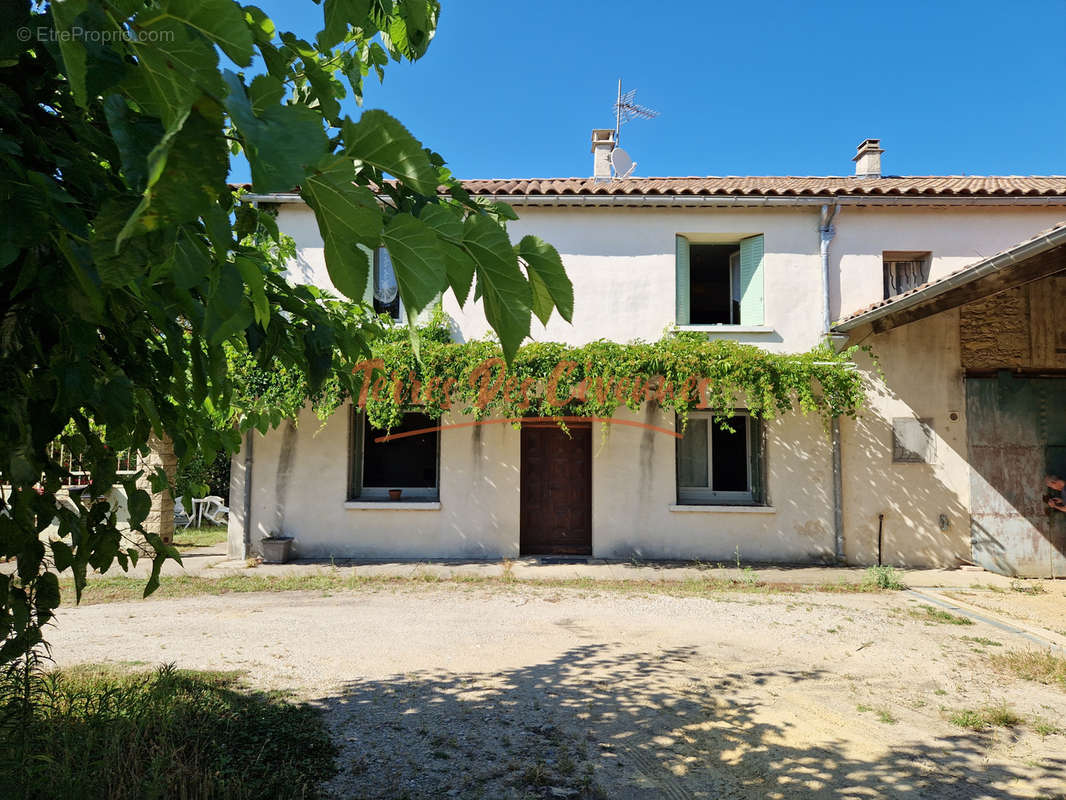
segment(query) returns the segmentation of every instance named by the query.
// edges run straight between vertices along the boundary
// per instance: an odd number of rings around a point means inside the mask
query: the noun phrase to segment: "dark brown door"
[[[569,425],[569,435],[553,423],[542,425],[523,425],[521,435],[520,549],[522,554],[556,554],[591,555],[591,429],[589,425]]]

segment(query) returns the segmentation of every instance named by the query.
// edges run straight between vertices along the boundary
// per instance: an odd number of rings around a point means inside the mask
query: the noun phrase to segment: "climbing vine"
[[[723,421],[740,404],[756,417],[769,418],[797,409],[805,414],[817,413],[827,421],[836,416],[855,416],[865,397],[862,376],[851,361],[857,347],[836,354],[827,344],[800,354],[771,353],[754,346],[723,340],[708,341],[703,333],[672,330],[656,341],[621,343],[599,340],[578,347],[556,342],[532,342],[521,347],[510,365],[505,363],[498,343],[490,339],[452,343],[447,318],[440,310],[418,331],[419,345],[417,355],[405,329],[386,331],[351,375],[334,375],[314,396],[307,393],[296,375],[250,372],[272,409],[271,415],[295,415],[309,399],[321,420],[326,418],[349,397],[360,405],[375,428],[388,429],[397,426],[405,412],[416,411],[438,419],[446,412],[510,418],[580,416],[610,418],[621,406],[636,411],[650,401],[686,420],[690,410],[707,409]]]

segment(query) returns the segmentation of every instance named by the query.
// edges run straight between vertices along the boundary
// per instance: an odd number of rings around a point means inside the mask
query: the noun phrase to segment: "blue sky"
[[[426,57],[414,64],[389,65],[383,86],[368,78],[364,108],[385,108],[446,159],[461,178],[590,176],[589,132],[595,127],[612,127],[617,78],[638,91],[636,101],[660,112],[660,118],[625,125],[621,143],[637,162],[636,175],[850,175],[856,145],[867,136],[882,139],[884,174],[1066,174],[1066,3],[1062,0],[879,2],[677,0],[673,2],[550,0],[442,0],[441,25]],[[280,28],[311,38],[320,26],[321,8],[306,0],[258,0]],[[248,180],[246,166],[236,166],[232,179]],[[360,110],[350,101],[348,112],[355,118]]]

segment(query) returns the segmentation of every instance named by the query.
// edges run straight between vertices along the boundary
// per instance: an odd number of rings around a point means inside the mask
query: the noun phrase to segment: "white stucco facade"
[[[246,453],[234,456],[230,553],[245,555],[245,525],[252,551],[268,532],[291,535],[299,557],[408,558],[507,558],[519,556],[520,434],[508,424],[451,429],[440,433],[439,503],[380,503],[348,501],[351,409],[347,405],[322,424],[311,412],[265,436],[255,435],[249,520],[242,511]],[[714,328],[706,332],[781,352],[804,352],[822,340],[823,298],[818,204],[768,207],[620,208],[517,207],[521,219],[508,227],[514,241],[531,232],[552,243],[560,252],[576,293],[572,326],[554,316],[546,327],[533,320],[532,339],[580,344],[602,338],[621,341],[658,339],[675,321],[675,238],[680,233],[693,243],[733,242],[758,233],[764,237],[764,325]],[[956,324],[942,316],[867,340],[880,358],[883,377],[864,362],[871,398],[861,418],[842,422],[844,554],[850,563],[871,563],[876,556],[877,527],[883,528],[885,562],[918,566],[953,566],[969,554],[966,428]],[[799,562],[832,561],[835,545],[832,449],[822,420],[796,413],[765,424],[765,505],[748,507],[678,506],[675,439],[647,430],[617,426],[592,432],[592,553],[593,557],[730,560],[738,550],[745,560]],[[930,278],[934,280],[1066,218],[1064,206],[844,206],[836,217],[829,261],[830,316],[833,320],[882,299],[882,253],[889,250],[931,252]],[[301,204],[281,205],[279,226],[296,239],[299,255],[291,277],[331,289],[313,214]],[[930,464],[892,464],[892,419],[909,416],[935,420],[936,456]],[[489,330],[480,305],[470,302],[461,309],[449,293],[442,302],[462,341],[483,337]],[[672,429],[674,418],[649,410],[632,418]]]

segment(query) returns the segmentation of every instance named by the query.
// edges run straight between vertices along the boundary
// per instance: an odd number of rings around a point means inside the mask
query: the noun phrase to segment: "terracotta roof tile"
[[[661,177],[633,178],[597,182],[590,178],[557,178],[465,180],[463,186],[474,195],[562,196],[567,195],[618,195],[829,196],[841,194],[871,196],[1066,196],[1066,176],[894,176],[875,178],[776,176],[724,176],[720,177]]]

